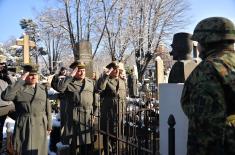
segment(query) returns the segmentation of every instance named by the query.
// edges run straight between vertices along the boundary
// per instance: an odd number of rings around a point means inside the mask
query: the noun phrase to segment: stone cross
[[[24,38],[22,39],[17,39],[16,44],[19,46],[23,46],[24,51],[23,54],[23,62],[25,63],[29,63],[29,51],[30,47],[34,47],[36,46],[35,42],[29,40],[29,35],[24,35]]]

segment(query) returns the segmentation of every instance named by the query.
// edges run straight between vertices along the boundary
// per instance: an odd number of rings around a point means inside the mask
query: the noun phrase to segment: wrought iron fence
[[[144,105],[137,105],[129,104],[126,111],[117,113],[117,118],[111,121],[109,119],[111,118],[107,117],[105,129],[101,127],[100,116],[101,118],[100,109],[96,116],[92,113],[89,119],[85,118],[87,116],[85,111],[78,111],[79,116],[84,115],[84,118],[88,120],[86,121],[76,122],[78,123],[77,127],[86,126],[86,129],[83,131],[77,132],[78,135],[73,136],[82,138],[81,137],[85,138],[84,143],[87,143],[88,139],[84,133],[90,132],[92,135],[92,145],[84,148],[83,154],[112,155],[159,155],[159,110],[158,105],[152,105],[148,103]],[[88,121],[89,120],[96,120],[94,121]],[[132,105],[132,108],[128,107]],[[57,154],[63,154],[62,152]]]

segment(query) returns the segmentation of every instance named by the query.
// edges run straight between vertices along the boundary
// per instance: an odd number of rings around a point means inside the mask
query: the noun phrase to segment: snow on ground
[[[15,121],[9,117],[7,117],[7,118],[4,125],[3,132],[3,138],[6,138],[7,136],[6,129],[7,131],[6,124],[9,123],[10,127],[10,131],[13,132],[14,128]],[[54,113],[52,114],[53,126],[60,126],[60,121],[58,121],[59,114],[54,114]],[[49,150],[49,155],[56,155],[56,154],[55,152],[51,152],[50,149]],[[48,148],[49,148],[50,138],[49,134],[47,138],[48,140]]]
[[[15,121],[9,117],[7,117],[7,118],[4,125],[3,132],[3,138],[6,138],[7,136],[6,132],[7,128],[6,129],[6,124],[9,123],[10,127],[10,131],[13,132],[14,128]]]

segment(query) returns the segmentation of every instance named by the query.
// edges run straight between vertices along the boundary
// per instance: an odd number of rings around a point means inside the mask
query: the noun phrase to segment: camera
[[[12,66],[9,66],[5,63],[0,63],[0,79],[3,80],[9,84],[12,84],[12,82],[9,76],[10,76],[9,73],[10,72],[11,73],[16,72],[16,67]]]

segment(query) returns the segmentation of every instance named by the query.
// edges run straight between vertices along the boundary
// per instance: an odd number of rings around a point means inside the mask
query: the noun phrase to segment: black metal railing
[[[85,154],[93,154],[102,155],[100,154],[108,155],[112,154],[119,155],[159,155],[159,110],[158,106],[147,107],[143,106],[143,107],[136,106],[136,107],[124,112],[120,112],[116,114],[117,119],[110,121],[108,116],[106,123],[106,129],[101,128],[101,124],[100,119],[101,115],[99,111],[96,117],[92,112],[89,120],[95,119],[95,123],[94,121],[82,122],[78,122],[79,126],[83,125],[86,126],[86,133],[90,132],[92,136],[92,145],[91,150],[85,150]],[[85,144],[87,139],[86,135],[81,135],[85,133],[81,131],[76,133],[76,137],[85,137]],[[83,119],[87,116],[85,111],[78,111],[79,116],[84,115]]]
[[[168,119],[168,123],[169,127],[168,132],[168,154],[171,155],[175,155],[175,127],[174,129],[175,123],[176,125],[175,119],[173,115],[174,114],[171,114]]]

